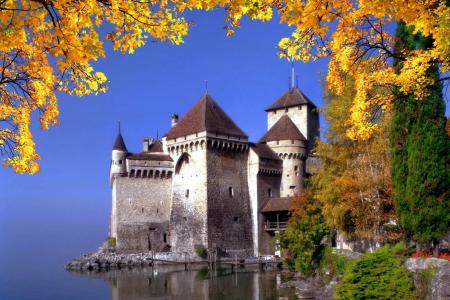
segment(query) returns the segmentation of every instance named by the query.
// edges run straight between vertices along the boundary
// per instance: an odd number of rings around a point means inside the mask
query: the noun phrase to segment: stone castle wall
[[[300,106],[290,107],[286,109],[281,109],[274,111],[268,112],[268,130],[285,114],[287,114],[303,135],[305,138],[309,139],[308,132],[308,105],[302,105]]]
[[[268,190],[271,189],[272,197],[280,197],[280,193],[281,177],[279,176],[261,174],[257,176],[258,196],[258,211],[260,211],[269,198]],[[274,248],[271,242],[273,235],[269,233],[264,230],[264,217],[261,212],[258,215],[258,225],[259,253],[262,255],[274,254]]]
[[[165,179],[117,177],[114,184],[116,201],[115,210],[115,219],[111,221],[116,229],[117,251],[147,251],[149,250],[162,251],[168,242],[169,238],[169,227],[171,191],[172,179]]]
[[[220,252],[226,252],[233,257],[236,253],[239,257],[246,257],[253,254],[252,223],[247,169],[248,163],[248,151],[224,151],[212,149],[208,149],[207,156],[207,180],[208,202],[208,246],[213,248],[218,247]]]
[[[206,201],[207,197],[206,176],[206,149],[197,149],[196,151],[186,152],[174,159],[176,163],[173,181],[172,209],[170,218],[171,230],[171,244],[174,251],[179,252],[185,252],[190,255],[195,254],[195,247],[207,247],[207,206]]]

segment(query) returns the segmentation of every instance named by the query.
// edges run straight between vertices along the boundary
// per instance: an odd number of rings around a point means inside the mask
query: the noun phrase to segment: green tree
[[[420,243],[436,243],[450,228],[450,204],[449,200],[450,180],[449,173],[450,145],[446,129],[445,106],[442,95],[442,84],[438,81],[439,75],[437,66],[429,68],[427,72],[429,77],[436,82],[427,92],[428,96],[423,100],[419,101],[412,95],[397,91],[390,137],[392,158],[392,175],[396,207],[400,223],[405,230],[408,237]],[[396,52],[399,59],[396,63],[397,70],[401,70],[403,65],[401,58],[404,49],[429,49],[434,41],[430,38],[414,33],[414,29],[400,22],[396,33],[398,41],[396,48]]]
[[[322,239],[329,233],[329,229],[324,220],[321,210],[321,206],[319,202],[312,197],[312,193],[308,191],[294,197],[292,206],[291,217],[286,230],[278,235],[278,240],[289,267],[304,274],[309,274],[314,268],[314,264],[317,264],[321,256],[323,249],[320,244]]]

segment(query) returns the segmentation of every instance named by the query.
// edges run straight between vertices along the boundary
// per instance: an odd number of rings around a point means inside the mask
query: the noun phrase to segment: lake
[[[210,271],[205,267],[198,266],[191,267],[189,271],[184,271],[184,266],[157,266],[153,268],[122,269],[99,273],[92,272],[78,275],[96,280],[101,280],[109,284],[111,299],[118,300],[171,299],[181,299],[185,300],[204,299],[216,300],[221,299],[228,299],[232,300],[245,299],[297,299],[293,291],[278,288],[284,278],[282,272],[272,271],[262,271],[252,268],[246,268],[231,270],[231,268],[226,268]]]

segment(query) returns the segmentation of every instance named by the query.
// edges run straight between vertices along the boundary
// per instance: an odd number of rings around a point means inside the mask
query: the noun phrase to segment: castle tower
[[[283,95],[269,107],[265,110],[268,116],[268,131],[286,114],[292,121],[309,143],[308,148],[311,149],[314,145],[315,140],[319,137],[319,116],[316,105],[296,87],[292,87]]]
[[[112,157],[110,171],[110,176],[111,184],[113,179],[116,176],[122,176],[126,174],[126,160],[125,160],[128,153],[125,143],[121,134],[120,127],[119,125],[119,129],[112,151]]]
[[[283,161],[283,168],[280,189],[280,197],[286,197],[291,196],[302,191],[304,187],[305,165],[305,161],[307,156],[308,142],[305,137],[300,131],[288,115],[286,112],[278,120],[260,140],[259,143],[263,143],[268,145]]]
[[[110,168],[110,183],[112,191],[112,203],[110,233],[110,237],[117,238],[117,183],[115,179],[118,177],[126,176],[126,157],[128,153],[125,143],[121,134],[120,127],[120,123],[118,132],[112,151],[112,156]]]
[[[175,170],[173,180],[173,187],[171,221],[171,245],[176,251],[193,254],[195,248],[204,247],[211,251],[224,251],[230,254],[234,251],[244,251],[236,254],[244,257],[252,253],[252,229],[247,176],[248,142],[248,137],[217,104],[207,93],[195,105],[190,111],[173,126],[166,136],[166,145],[167,150],[175,162]]]

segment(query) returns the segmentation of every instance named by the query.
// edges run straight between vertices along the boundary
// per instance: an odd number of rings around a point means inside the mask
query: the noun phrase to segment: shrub
[[[413,284],[412,277],[403,266],[403,260],[396,255],[401,251],[405,251],[405,244],[399,244],[395,247],[387,245],[381,248],[372,253],[366,253],[358,260],[350,263],[344,274],[342,282],[336,287],[336,299],[349,299],[353,300],[362,299],[391,299],[411,299],[413,296]]]
[[[201,246],[200,247],[196,247],[196,249],[195,250],[197,255],[201,258],[205,259],[207,256],[207,249],[205,247]]]
[[[322,257],[320,257],[319,262],[319,272],[322,276],[320,277],[325,277],[342,276],[346,268],[349,264],[351,260],[347,257],[341,254],[333,252],[333,248],[327,245],[324,249]]]

